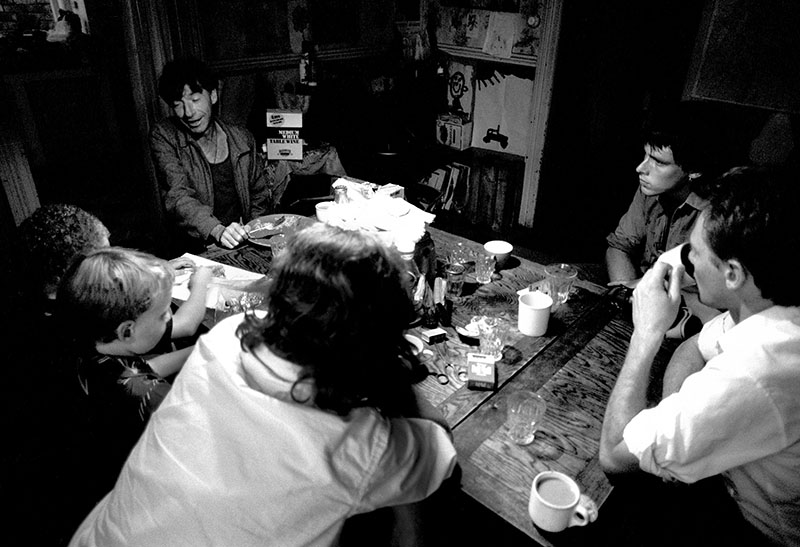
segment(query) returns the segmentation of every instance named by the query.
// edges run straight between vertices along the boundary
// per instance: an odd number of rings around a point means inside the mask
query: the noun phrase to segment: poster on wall
[[[523,156],[527,154],[531,121],[530,112],[533,93],[533,80],[495,73],[490,80],[476,80],[474,119],[472,142],[473,147],[503,152]]]

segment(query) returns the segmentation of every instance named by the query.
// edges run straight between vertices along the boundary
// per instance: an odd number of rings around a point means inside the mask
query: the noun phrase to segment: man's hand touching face
[[[684,273],[684,267],[680,265],[672,267],[662,262],[656,262],[652,268],[647,271],[634,290],[632,312],[634,325],[636,329],[647,333],[664,335],[675,320],[681,301],[681,280]]]

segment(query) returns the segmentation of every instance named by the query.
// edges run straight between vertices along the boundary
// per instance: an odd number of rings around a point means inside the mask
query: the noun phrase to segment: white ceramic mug
[[[335,206],[335,202],[331,201],[326,201],[315,204],[315,208],[317,220],[322,222],[326,222],[329,220],[331,207]]]
[[[679,264],[684,265],[685,270],[681,282],[681,288],[696,284],[693,278],[693,266],[688,257],[690,246],[687,242],[664,252],[658,257],[657,261],[666,263],[674,268]]]
[[[529,514],[535,525],[542,530],[550,532],[558,532],[573,526],[584,526],[597,518],[598,511],[595,502],[587,496],[581,494],[578,484],[565,474],[555,471],[544,471],[537,474],[532,483],[529,504]]]
[[[539,291],[522,293],[519,297],[518,328],[521,333],[528,336],[541,336],[546,333],[549,321],[550,311],[553,304],[553,299],[548,295]]]
[[[484,246],[485,251],[495,257],[496,263],[499,268],[503,267],[506,263],[513,248],[511,244],[505,241],[499,240],[493,240],[486,243]]]

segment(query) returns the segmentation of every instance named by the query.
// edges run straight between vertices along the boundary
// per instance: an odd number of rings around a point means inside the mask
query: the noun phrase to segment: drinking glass
[[[507,417],[508,433],[513,442],[519,445],[528,445],[534,441],[536,431],[546,409],[546,404],[543,398],[536,393],[528,390],[521,390],[510,395],[507,401]]]
[[[479,334],[480,352],[492,358],[496,361],[502,359],[502,351],[504,344],[504,339],[498,319],[493,317],[481,316],[483,317],[475,317],[472,321],[478,325]]]
[[[495,261],[494,256],[483,253],[479,253],[476,257],[475,262],[475,278],[478,283],[485,284],[490,283],[495,269]]]
[[[577,276],[577,270],[571,265],[564,263],[559,263],[546,266],[545,271],[547,282],[547,291],[553,299],[554,305],[559,305],[564,303],[568,300],[571,289]]]
[[[470,261],[470,253],[468,249],[463,245],[460,241],[452,250],[450,254],[450,264],[461,264],[463,265]]]
[[[275,234],[270,240],[270,244],[272,255],[273,260],[277,259],[281,255],[285,249],[286,245],[286,238],[285,234]]]
[[[453,263],[447,265],[445,269],[446,279],[446,298],[456,303],[460,301],[465,275],[465,266],[460,263]]]

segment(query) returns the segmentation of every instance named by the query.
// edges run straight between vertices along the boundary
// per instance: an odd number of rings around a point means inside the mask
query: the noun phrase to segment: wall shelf
[[[528,55],[512,54],[511,58],[502,58],[490,55],[477,48],[444,44],[439,44],[438,48],[442,51],[456,57],[465,59],[491,62],[509,64],[528,67],[536,67],[537,59],[536,55]]]

